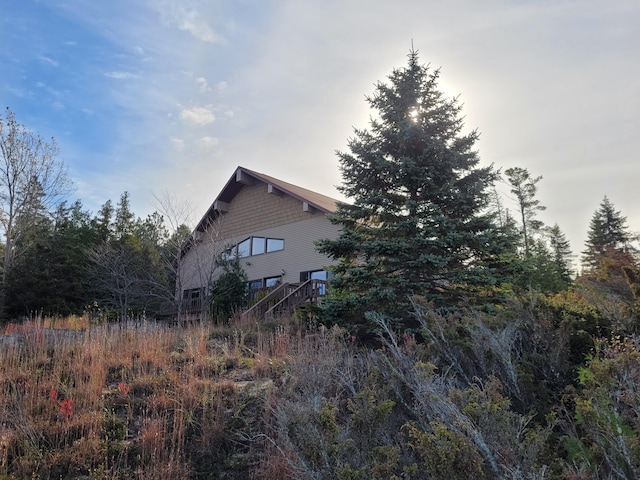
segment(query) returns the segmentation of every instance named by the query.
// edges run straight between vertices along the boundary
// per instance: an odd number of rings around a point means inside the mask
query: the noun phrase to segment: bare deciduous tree
[[[222,216],[216,215],[202,219],[196,228],[192,226],[194,222],[194,212],[189,204],[165,192],[159,196],[154,196],[156,209],[160,212],[168,223],[169,229],[173,233],[167,244],[168,250],[173,253],[165,259],[167,268],[171,276],[175,279],[174,304],[175,315],[179,324],[188,316],[197,315],[200,321],[206,319],[209,313],[211,286],[222,270],[218,261],[223,252],[230,246],[221,240],[222,224]],[[191,302],[183,297],[184,290],[190,291],[199,290],[197,299]],[[193,311],[196,306],[198,311]]]
[[[0,223],[5,239],[5,247],[3,263],[3,285],[16,255],[14,245],[21,235],[30,225],[30,220],[34,211],[53,207],[59,198],[70,191],[70,183],[65,166],[57,157],[58,149],[54,138],[48,144],[36,133],[16,121],[14,113],[7,107],[4,117],[0,117]],[[20,223],[15,222],[20,217]]]

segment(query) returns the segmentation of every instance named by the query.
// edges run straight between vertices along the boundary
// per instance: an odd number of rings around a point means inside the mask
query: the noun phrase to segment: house
[[[175,292],[182,297],[183,311],[193,313],[209,303],[204,301],[213,282],[223,272],[216,261],[220,258],[238,258],[247,275],[249,296],[254,299],[269,294],[268,301],[263,301],[259,317],[280,301],[292,296],[315,298],[326,293],[327,267],[332,261],[315,250],[314,241],[323,238],[337,238],[339,228],[331,223],[326,215],[335,212],[338,200],[242,167],[238,167],[197,226],[181,252]],[[308,292],[300,292],[304,285]]]

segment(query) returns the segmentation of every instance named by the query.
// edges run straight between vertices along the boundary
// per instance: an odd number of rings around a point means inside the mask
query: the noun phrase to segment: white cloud
[[[200,77],[196,79],[196,81],[200,86],[200,91],[205,92],[211,91],[211,89],[205,77]]]
[[[177,25],[180,30],[188,31],[195,37],[207,42],[214,43],[223,43],[223,39],[201,19],[197,13],[192,11],[187,13],[184,17],[177,22]]]
[[[7,91],[14,95],[15,97],[22,98],[26,97],[29,94],[22,89],[14,87],[7,87]]]
[[[175,150],[182,151],[184,148],[184,140],[179,138],[171,138],[171,141],[174,146],[177,149]]]
[[[41,62],[46,63],[54,67],[58,67],[59,65],[59,63],[55,60],[51,58],[44,56],[40,56],[39,59]]]
[[[213,149],[213,148],[219,144],[219,140],[217,138],[209,136],[204,136],[206,137],[203,137],[198,140],[198,144],[202,150],[208,151]]]
[[[137,75],[130,72],[112,71],[113,72],[109,72],[105,73],[105,76],[116,79],[120,80],[129,79],[133,79],[138,77]]]
[[[182,31],[188,32],[196,38],[209,43],[220,44],[226,44],[225,39],[212,28],[198,11],[194,9],[190,9],[176,2],[159,0],[152,5],[161,15],[162,20],[166,25],[175,27]]]
[[[180,118],[189,122],[193,124],[201,126],[213,123],[215,120],[215,116],[212,110],[211,106],[195,106],[188,108],[184,108],[180,113]]]
[[[225,81],[220,81],[216,86],[216,87],[218,94],[223,94],[226,90],[228,87],[228,83]]]
[[[224,112],[224,115],[228,118],[233,118],[234,116],[234,112],[232,110],[228,110]]]

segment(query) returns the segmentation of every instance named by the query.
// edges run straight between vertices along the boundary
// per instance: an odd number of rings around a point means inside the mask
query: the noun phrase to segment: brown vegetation
[[[382,316],[371,316],[383,333],[376,347],[362,345],[338,328],[302,326],[295,318],[267,324],[244,320],[243,325],[172,327],[156,323],[90,325],[87,318],[43,319],[5,327],[0,357],[0,478],[182,479],[189,478],[332,479],[521,479],[634,478],[639,471],[638,422],[639,341],[632,335],[597,340],[592,358],[577,370],[572,369],[570,345],[577,330],[569,317],[589,318],[589,311],[574,295],[510,307],[496,315],[441,315],[416,300],[414,305],[420,338],[392,331]]]

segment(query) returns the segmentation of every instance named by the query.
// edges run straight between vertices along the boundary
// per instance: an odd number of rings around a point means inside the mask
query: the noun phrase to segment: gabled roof
[[[283,181],[267,175],[253,171],[243,167],[239,166],[226,184],[225,186],[196,227],[195,231],[204,231],[211,222],[221,214],[221,205],[230,203],[244,185],[250,184],[254,181],[258,181],[265,184],[270,188],[281,192],[286,195],[290,196],[315,209],[324,213],[332,213],[336,211],[338,200],[332,198],[327,196]]]

